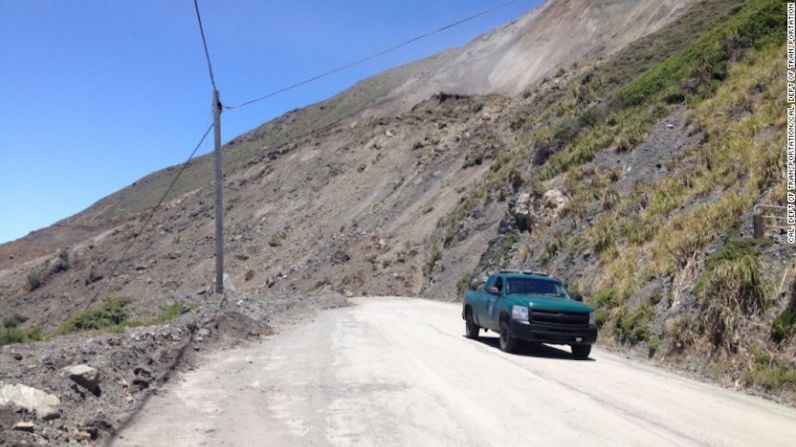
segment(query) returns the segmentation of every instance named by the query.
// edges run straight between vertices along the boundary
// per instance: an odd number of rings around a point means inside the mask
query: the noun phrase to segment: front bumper
[[[586,327],[575,327],[563,325],[536,323],[525,323],[513,320],[510,323],[511,336],[524,341],[541,343],[556,344],[591,344],[595,342],[597,338],[597,328],[592,326]]]

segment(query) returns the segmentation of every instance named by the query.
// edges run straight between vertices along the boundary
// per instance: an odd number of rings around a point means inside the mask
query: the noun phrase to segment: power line
[[[223,106],[228,110],[240,108],[269,98],[339,72],[371,60],[388,53],[392,52],[415,42],[447,30],[490,13],[516,2],[518,0],[510,0],[494,6],[472,15],[446,25],[442,27],[417,36],[365,57],[322,73],[307,79],[271,92],[251,100],[232,106]]]
[[[200,32],[204,50],[207,62],[209,73],[211,83],[214,91],[218,90],[216,86],[215,80],[210,57],[206,40],[201,17],[198,5],[198,1],[194,0],[195,11],[198,22]]]
[[[116,272],[119,266],[144,230],[160,207],[168,195],[170,193],[185,170],[189,165],[195,154],[202,145],[213,127],[212,123],[204,133],[201,138],[179,170],[168,187],[155,206],[151,210],[149,214],[139,228],[134,234],[133,238],[128,244],[122,254],[114,264],[107,278],[110,280]],[[98,290],[92,301],[94,303],[104,290],[109,281],[106,281]]]

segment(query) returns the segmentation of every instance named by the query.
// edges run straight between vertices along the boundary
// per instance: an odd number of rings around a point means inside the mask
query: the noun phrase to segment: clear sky
[[[192,0],[0,0],[0,243],[15,239],[73,214],[151,172],[183,161],[209,123],[211,91]],[[224,104],[240,103],[362,57],[503,2],[499,0],[292,0],[199,0],[217,82]],[[467,42],[478,35],[515,18],[539,4],[541,0],[519,0],[505,8],[336,75],[223,116],[223,142],[289,110],[322,100],[377,72]],[[213,144],[209,140],[199,153],[207,153]]]

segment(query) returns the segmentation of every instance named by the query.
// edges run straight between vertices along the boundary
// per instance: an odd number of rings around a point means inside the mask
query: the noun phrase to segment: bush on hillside
[[[703,275],[696,284],[695,292],[701,303],[704,317],[703,321],[704,329],[715,345],[725,344],[728,348],[734,346],[737,328],[742,320],[765,310],[768,304],[767,294],[768,288],[759,257],[759,242],[755,240],[730,240],[707,261]]]

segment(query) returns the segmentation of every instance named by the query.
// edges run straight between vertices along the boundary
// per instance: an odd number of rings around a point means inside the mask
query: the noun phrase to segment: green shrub
[[[129,328],[162,324],[172,320],[187,310],[181,303],[177,303],[161,307],[160,312],[156,317],[145,319],[131,319],[126,307],[133,301],[129,298],[125,297],[112,298],[102,305],[90,308],[71,317],[65,321],[54,331],[53,335],[61,335],[78,332],[89,331],[104,331],[117,332]]]
[[[15,343],[24,343],[42,340],[42,334],[39,328],[25,329],[14,327],[4,327],[0,329],[0,346]]]
[[[703,310],[703,324],[706,331],[716,345],[723,343],[731,346],[734,342],[735,332],[740,318],[746,318],[767,308],[767,283],[763,275],[761,263],[758,256],[759,242],[752,240],[731,240],[709,258],[705,267],[705,271],[698,281],[694,290],[701,303]]]
[[[591,107],[593,108],[588,109],[580,114],[577,119],[578,126],[582,128],[585,127],[590,127],[594,126],[600,122],[602,116],[600,111],[595,107]]]
[[[511,232],[503,241],[501,247],[501,253],[502,257],[506,257],[520,237],[516,234]]]
[[[634,312],[626,313],[617,321],[617,334],[619,338],[632,344],[651,339],[652,334],[647,324],[654,314],[650,306],[646,304],[639,306]]]
[[[556,234],[545,247],[539,258],[540,263],[546,264],[563,248],[564,244],[564,237],[560,234]]]
[[[461,276],[457,282],[457,291],[458,295],[464,295],[465,292],[471,288],[472,277],[470,273],[466,273]]]
[[[615,304],[614,290],[610,289],[600,289],[592,296],[589,304],[597,308],[601,308],[606,309],[612,308]]]
[[[660,288],[656,288],[650,296],[649,300],[652,305],[657,305],[661,301],[663,296],[663,292]]]
[[[101,330],[119,326],[127,320],[129,316],[125,308],[131,301],[131,298],[121,297],[116,298],[112,298],[102,305],[88,309],[71,317],[62,323],[55,331],[56,335],[66,334],[76,332],[92,330]]]
[[[775,363],[770,366],[759,366],[748,372],[746,378],[748,382],[762,387],[768,390],[775,390],[785,388],[796,389],[796,372],[793,368]]]
[[[590,233],[590,241],[595,252],[599,254],[605,252],[613,251],[616,243],[616,236],[617,232],[614,225],[615,221],[615,217],[604,213],[595,223],[592,227]]]
[[[774,319],[771,326],[771,336],[774,341],[778,343],[791,337],[796,331],[796,311],[789,310],[785,310]]]
[[[661,338],[654,334],[652,334],[649,338],[648,342],[649,354],[650,357],[655,354],[660,347],[662,343]]]
[[[665,334],[671,339],[671,350],[682,350],[692,345],[695,341],[694,318],[687,315],[679,315],[670,319],[665,322]]]

